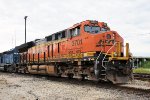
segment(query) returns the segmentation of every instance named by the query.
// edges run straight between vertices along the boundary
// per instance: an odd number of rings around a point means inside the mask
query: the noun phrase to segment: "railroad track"
[[[88,85],[90,85],[98,87],[100,86],[101,87],[108,87],[113,88],[111,87],[115,88],[131,91],[137,91],[149,93],[150,91],[150,87],[148,86],[143,86],[139,85],[132,83],[134,84],[130,83],[132,84],[128,83],[130,84],[117,84],[115,85],[111,83],[103,81],[99,82],[95,81],[87,80],[86,79],[83,81],[76,79],[69,79],[65,77],[61,78],[62,77],[57,77],[42,75],[25,74],[21,73],[7,73],[9,74],[12,76],[17,77],[21,77],[23,76],[28,77],[32,77],[41,79],[55,81],[59,82],[63,82],[73,84]],[[4,72],[0,71],[1,73],[5,73],[7,72]]]
[[[134,79],[142,80],[146,80],[150,81],[150,74],[138,73],[134,73],[133,76],[134,74]]]
[[[15,77],[20,78],[18,77],[24,78],[28,78],[32,77],[32,79],[26,80],[26,79],[20,82],[26,82],[30,84],[32,83],[32,81],[35,82],[42,82],[49,81],[51,83],[55,82],[65,84],[69,86],[71,85],[69,84],[76,86],[80,85],[81,86],[85,88],[89,87],[89,89],[93,89],[93,87],[98,91],[102,89],[105,90],[112,91],[113,89],[113,93],[115,91],[118,91],[118,93],[133,94],[136,96],[143,96],[149,98],[150,96],[150,88],[149,88],[144,85],[145,86],[141,85],[141,83],[143,81],[139,81],[140,83],[136,84],[137,82],[134,84],[135,83],[125,84],[117,84],[115,85],[111,83],[107,82],[98,82],[98,83],[94,81],[84,80],[85,81],[80,81],[77,79],[72,79],[56,77],[47,76],[37,75],[26,74],[14,73],[10,73],[0,72],[0,75],[3,75],[4,78],[5,75],[9,75],[11,77]],[[34,96],[37,100],[39,98],[35,91],[28,91],[27,93]],[[18,88],[20,88],[19,86]],[[83,89],[82,87],[81,89]],[[31,83],[30,82],[31,80]]]

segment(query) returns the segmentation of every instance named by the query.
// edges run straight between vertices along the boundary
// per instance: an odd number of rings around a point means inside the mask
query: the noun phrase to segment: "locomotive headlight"
[[[108,26],[107,23],[104,23],[104,26],[107,27]]]
[[[117,57],[117,53],[115,51],[114,53],[114,57]]]
[[[115,33],[113,33],[113,39],[115,39]]]
[[[109,34],[107,34],[106,37],[107,39],[111,39],[111,35]]]

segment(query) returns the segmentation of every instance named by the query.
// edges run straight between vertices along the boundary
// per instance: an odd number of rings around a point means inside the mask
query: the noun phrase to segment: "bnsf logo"
[[[96,45],[96,47],[103,46],[105,46],[103,45],[109,46],[114,44],[115,40],[100,40]]]

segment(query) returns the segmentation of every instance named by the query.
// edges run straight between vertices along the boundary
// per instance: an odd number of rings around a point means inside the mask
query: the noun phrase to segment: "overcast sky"
[[[27,41],[34,40],[38,38],[42,38],[53,33],[67,28],[71,26],[76,23],[86,20],[90,19],[91,20],[96,20],[108,23],[111,29],[116,31],[123,37],[125,41],[130,43],[130,50],[134,56],[150,56],[150,0],[0,0],[0,52],[8,50],[16,45],[20,45],[20,44],[24,43],[24,16],[28,15],[27,22]],[[16,38],[16,43],[15,41]]]

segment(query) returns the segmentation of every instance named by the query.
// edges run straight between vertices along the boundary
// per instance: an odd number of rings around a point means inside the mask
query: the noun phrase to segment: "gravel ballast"
[[[86,81],[82,82],[74,79],[69,80],[69,79],[64,78],[48,77],[48,78],[44,76],[36,77],[38,76],[23,75],[6,73],[0,72],[0,100],[101,100],[105,99],[106,100],[125,100],[129,99],[136,100],[147,100],[150,98],[150,94],[137,91],[133,90],[133,91],[125,89],[113,87],[113,85],[108,85],[110,84],[104,85],[107,83],[99,83]],[[146,83],[144,84],[149,84],[147,83]]]

